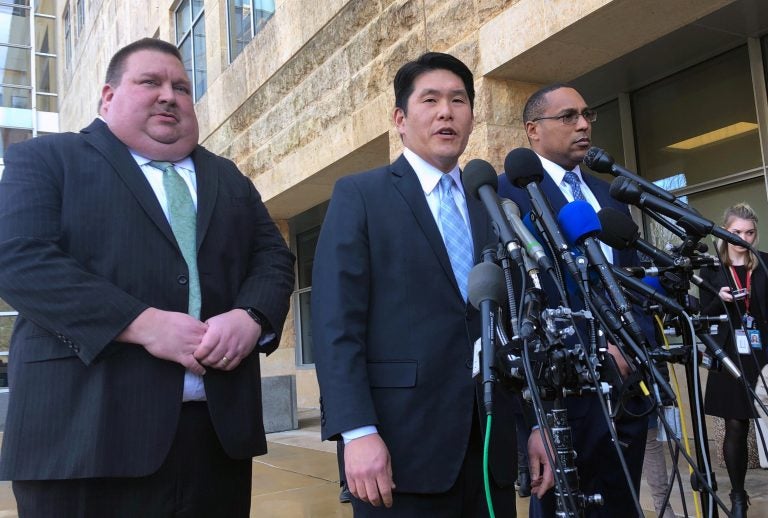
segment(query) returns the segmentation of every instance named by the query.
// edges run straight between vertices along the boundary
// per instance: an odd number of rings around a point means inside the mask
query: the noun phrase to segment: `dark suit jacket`
[[[473,419],[479,419],[476,402],[478,384],[471,377],[473,341],[479,336],[479,314],[464,303],[460,294],[438,226],[431,213],[417,176],[403,156],[392,165],[341,179],[336,184],[318,242],[313,271],[312,309],[314,354],[321,393],[323,439],[337,439],[341,433],[365,425],[376,425],[390,452],[397,491],[421,493],[446,492],[455,481],[465,455]],[[508,392],[496,390],[496,413],[492,434],[493,476],[500,485],[513,483],[516,477],[516,450]],[[485,244],[496,242],[486,211],[477,199],[467,198],[476,261]]]
[[[141,346],[113,342],[114,338],[147,307],[186,313],[188,300],[187,267],[156,197],[130,152],[99,119],[78,134],[68,133],[34,139],[10,147],[5,156],[6,166],[0,187],[0,295],[20,312],[11,342],[9,377],[11,393],[0,464],[0,476],[7,479],[58,479],[92,477],[141,476],[154,472],[164,459],[173,439],[181,406],[184,370],[179,364],[154,358]],[[267,352],[277,347],[293,284],[293,258],[249,179],[241,175],[234,164],[198,146],[191,154],[196,168],[198,199],[198,262],[202,299],[201,320],[240,307],[252,307],[264,314],[278,335]],[[233,458],[246,458],[266,452],[261,411],[259,354],[251,354],[232,373],[208,369],[204,379],[212,421],[225,451]]]
[[[601,491],[606,502],[602,508],[589,508],[587,516],[596,517],[630,516],[634,507],[617,456],[611,453],[613,448],[607,426],[596,397],[567,397],[566,405],[577,457],[576,463],[580,480],[580,489],[587,493]],[[623,450],[635,487],[639,490],[648,420],[644,419],[617,421],[617,430],[619,440],[629,445]],[[629,215],[626,205],[610,197],[609,184],[587,173],[582,169],[582,177],[602,207],[612,207]],[[526,190],[512,186],[506,176],[502,174],[499,178],[499,195],[517,202],[522,216],[531,211],[531,204]],[[567,202],[562,192],[549,175],[545,174],[539,186],[543,194],[549,201],[555,216]],[[551,490],[539,504],[532,497],[531,517],[554,516],[555,503]],[[637,253],[631,249],[618,251],[614,249],[614,263],[621,266],[638,265]],[[647,405],[631,400],[626,403],[635,412],[645,411]],[[556,292],[548,289],[549,301],[557,301]],[[577,297],[572,297],[572,303],[577,304]]]

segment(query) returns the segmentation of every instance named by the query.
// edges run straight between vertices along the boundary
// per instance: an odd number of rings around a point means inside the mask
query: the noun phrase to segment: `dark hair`
[[[151,50],[171,55],[175,57],[183,63],[182,57],[177,47],[170,43],[159,39],[151,38],[142,38],[119,49],[112,57],[107,68],[106,74],[105,83],[115,86],[120,83],[124,70],[124,66],[127,59],[134,53],[145,50]]]
[[[427,52],[418,58],[403,65],[396,74],[394,80],[395,106],[401,109],[407,114],[407,106],[408,100],[414,89],[414,82],[421,74],[436,70],[447,70],[455,74],[461,79],[468,94],[471,109],[473,109],[475,93],[473,75],[467,66],[457,58],[449,54],[434,52]]]
[[[576,89],[573,86],[567,83],[555,83],[541,88],[532,94],[528,99],[524,107],[523,114],[523,123],[531,121],[535,118],[543,116],[547,106],[545,100],[546,95],[551,92],[564,88]]]

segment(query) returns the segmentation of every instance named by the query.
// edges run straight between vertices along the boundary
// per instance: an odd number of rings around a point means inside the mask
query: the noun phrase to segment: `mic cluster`
[[[483,202],[500,242],[524,273],[533,278],[540,271],[549,273],[562,294],[575,292],[585,299],[584,306],[600,313],[598,317],[641,363],[648,360],[641,351],[649,341],[635,317],[636,301],[654,301],[654,308],[683,318],[689,309],[683,296],[668,296],[664,290],[692,283],[711,293],[718,291],[695,272],[704,264],[717,264],[717,259],[701,252],[699,246],[692,246],[685,254],[662,250],[642,238],[638,227],[627,212],[604,206],[598,213],[587,201],[578,200],[565,204],[556,215],[541,186],[546,174],[539,156],[530,149],[519,148],[511,150],[504,161],[504,174],[511,185],[526,192],[531,211],[522,217],[517,203],[498,197],[498,177],[492,165],[483,160],[471,160],[464,169],[462,175],[466,192]],[[610,188],[610,195],[618,201],[639,207],[642,211],[663,216],[668,225],[674,226],[676,234],[689,236],[695,244],[704,236],[711,235],[736,245],[750,247],[745,241],[708,220],[674,195],[619,165],[604,150],[594,147],[587,152],[584,162],[593,170],[615,176]],[[530,339],[539,331],[553,327],[540,322],[546,308],[545,295],[537,291],[520,297],[521,338]],[[612,259],[604,255],[601,242],[618,251],[633,249],[649,261],[644,266],[632,265],[621,268],[612,264]],[[703,340],[711,353],[729,367],[725,353],[714,341]],[[562,278],[558,264],[565,266],[570,277]],[[540,332],[545,339],[551,341],[553,335]],[[540,287],[537,279],[533,286]]]
[[[480,312],[482,335],[476,349],[482,356],[482,377],[485,412],[492,414],[493,384],[499,380],[494,373],[502,373],[506,382],[532,401],[540,428],[550,430],[548,419],[543,417],[542,399],[558,399],[570,395],[598,394],[606,416],[611,402],[622,406],[632,379],[657,406],[677,398],[655,362],[679,362],[695,372],[699,365],[728,372],[733,378],[744,380],[741,372],[710,333],[715,326],[728,326],[728,316],[701,316],[698,300],[688,293],[691,284],[716,297],[719,291],[696,273],[700,268],[719,266],[718,258],[708,254],[702,239],[708,235],[755,252],[749,243],[702,216],[682,199],[617,164],[607,152],[595,147],[589,149],[583,162],[596,172],[613,175],[609,193],[614,200],[634,206],[682,239],[681,245],[662,249],[644,239],[625,206],[598,199],[599,204],[619,207],[597,207],[582,199],[561,205],[551,197],[561,197],[560,189],[550,181],[538,155],[526,147],[511,150],[504,161],[504,175],[513,188],[510,195],[518,202],[498,197],[499,178],[493,166],[484,160],[471,160],[461,172],[465,191],[483,203],[499,241],[483,252],[483,260],[470,273],[468,290],[470,302]],[[660,342],[670,329],[683,337],[682,346],[665,350],[648,338],[655,335]],[[629,363],[632,373],[619,372],[614,344]],[[575,472],[575,467],[566,454],[557,473]],[[641,311],[656,316],[660,328],[655,333],[650,318],[640,317]],[[701,416],[702,401],[695,400],[688,406]],[[519,279],[516,284],[509,258],[518,266]],[[604,244],[614,249],[611,257],[604,254]],[[565,430],[554,426],[548,433]],[[555,213],[551,205],[563,206]],[[613,264],[623,258],[628,264]],[[539,280],[538,272],[549,274]]]

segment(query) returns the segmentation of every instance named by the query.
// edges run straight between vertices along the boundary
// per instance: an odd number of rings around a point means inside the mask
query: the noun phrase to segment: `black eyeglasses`
[[[530,122],[535,122],[540,120],[555,119],[560,119],[563,124],[568,125],[573,125],[577,123],[580,117],[584,117],[585,120],[591,123],[595,122],[597,119],[597,111],[590,109],[586,109],[580,113],[575,111],[569,111],[561,115],[536,117]]]

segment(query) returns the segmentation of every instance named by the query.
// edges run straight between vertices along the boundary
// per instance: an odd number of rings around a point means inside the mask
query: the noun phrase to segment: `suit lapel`
[[[86,128],[80,131],[84,139],[98,151],[130,190],[150,219],[172,243],[177,246],[176,241],[166,217],[152,189],[143,174],[125,145],[114,136],[102,120],[97,119]]]
[[[435,220],[425,198],[424,192],[415,172],[402,154],[391,166],[393,185],[400,193],[410,208],[417,222],[434,252],[438,261],[454,287],[456,294],[461,296],[443,240]]]
[[[213,155],[199,145],[193,150],[192,157],[195,167],[198,203],[197,208],[197,249],[199,250],[205,234],[210,223],[214,209],[217,195],[219,175],[218,164]]]

